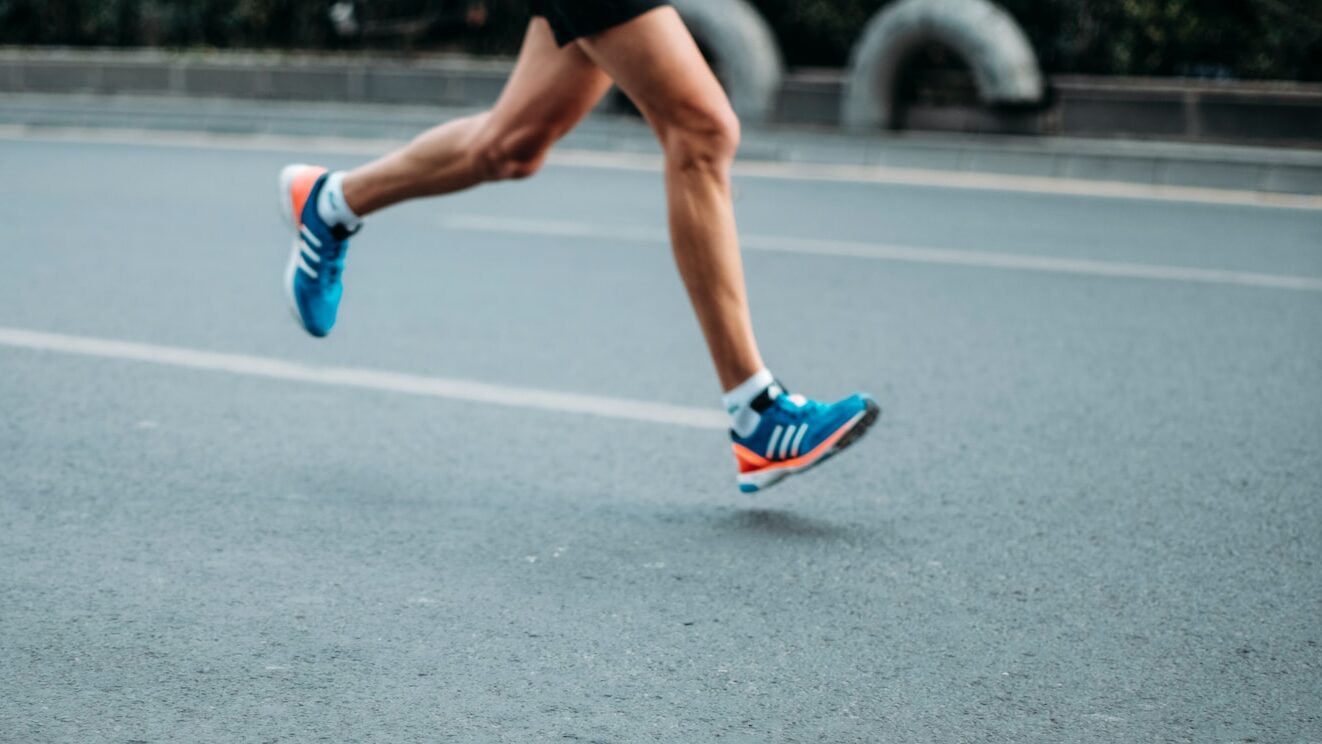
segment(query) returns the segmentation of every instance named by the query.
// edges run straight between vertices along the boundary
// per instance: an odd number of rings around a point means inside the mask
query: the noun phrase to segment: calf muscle
[[[579,43],[590,57],[619,84],[649,121],[665,151],[668,213],[675,260],[705,337],[723,390],[732,389],[764,367],[752,328],[730,192],[729,169],[740,140],[739,124],[720,86],[673,8],[661,8]]]

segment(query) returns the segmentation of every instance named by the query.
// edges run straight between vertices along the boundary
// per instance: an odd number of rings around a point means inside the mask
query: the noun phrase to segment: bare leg
[[[405,200],[454,192],[486,181],[529,176],[539,168],[550,146],[583,118],[609,89],[610,80],[577,45],[558,49],[546,20],[539,17],[531,21],[516,65],[499,99],[490,111],[448,122],[424,133],[403,148],[347,173],[343,185],[345,200],[360,217]]]
[[[722,388],[730,390],[763,368],[751,323],[731,196],[729,168],[739,141],[739,124],[722,89],[674,8],[665,7],[652,11],[624,24],[577,43],[630,97],[652,126],[664,149],[671,240],[677,265],[704,333]]]

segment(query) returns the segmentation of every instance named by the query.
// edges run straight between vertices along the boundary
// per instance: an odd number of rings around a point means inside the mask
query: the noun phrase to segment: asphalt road
[[[832,465],[752,498],[737,493],[725,435],[719,430],[255,376],[0,344],[0,742],[604,741],[863,742],[1322,742],[1322,290],[1236,284],[1234,276],[1322,277],[1322,212],[774,178],[741,178],[737,189],[747,266],[758,331],[771,366],[794,389],[820,398],[871,389],[887,411],[876,431]],[[714,408],[719,394],[664,243],[660,178],[648,170],[550,167],[538,178],[403,207],[374,219],[354,242],[340,327],[324,342],[300,335],[278,289],[288,241],[274,214],[273,181],[280,164],[302,158],[347,167],[357,156],[225,148],[5,140],[0,153],[0,327],[684,406]],[[1179,268],[1165,279],[1107,275],[1106,266],[1138,264]],[[911,260],[867,250],[814,253],[822,245],[911,247]],[[1027,267],[1003,268],[978,256],[1023,256]],[[973,260],[942,263],[943,249]]]

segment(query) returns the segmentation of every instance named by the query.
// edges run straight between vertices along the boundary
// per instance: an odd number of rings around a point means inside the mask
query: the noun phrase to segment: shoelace
[[[352,230],[347,230],[339,226],[335,226],[330,229],[332,241],[327,248],[323,257],[323,265],[327,268],[322,274],[326,281],[332,283],[337,280],[343,268],[343,258],[348,238],[357,233],[361,226]]]
[[[342,271],[343,265],[342,257],[344,252],[343,243],[341,242],[335,244],[334,248],[326,252],[323,262],[325,269],[321,275],[328,283],[334,283],[338,278]]]
[[[800,405],[789,393],[784,393],[773,402],[779,409],[793,420],[803,420],[827,407],[823,404],[814,400],[798,397],[802,401]]]

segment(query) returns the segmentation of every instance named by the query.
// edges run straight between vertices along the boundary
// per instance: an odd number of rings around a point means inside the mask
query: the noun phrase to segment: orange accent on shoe
[[[863,412],[850,419],[810,452],[792,459],[776,462],[769,461],[736,444],[736,457],[740,458],[739,449],[744,449],[744,452],[762,461],[763,465],[755,465],[745,468],[745,460],[740,459],[740,473],[760,471],[772,471],[784,468],[795,467],[809,463],[815,460],[823,454],[850,430],[862,418]]]
[[[290,195],[293,220],[297,226],[301,226],[301,215],[310,193],[318,178],[328,170],[323,167],[308,167],[303,169],[293,178],[290,189]]]
[[[735,457],[738,463],[739,472],[743,473],[757,470],[768,465],[770,461],[763,457],[753,452],[742,445],[736,443],[732,443],[732,449]]]

